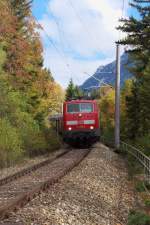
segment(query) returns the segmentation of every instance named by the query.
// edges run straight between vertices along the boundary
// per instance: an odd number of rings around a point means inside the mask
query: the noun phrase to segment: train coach
[[[95,100],[70,100],[72,101],[68,101],[64,102],[63,107],[63,112],[61,116],[57,116],[56,127],[57,125],[57,130],[62,134],[64,142],[75,145],[76,144],[92,144],[99,140],[100,136],[99,117],[99,112],[98,108],[97,103]]]

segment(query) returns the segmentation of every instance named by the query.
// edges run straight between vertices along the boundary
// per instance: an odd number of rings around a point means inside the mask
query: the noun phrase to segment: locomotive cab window
[[[93,112],[93,104],[91,103],[82,103],[78,104],[68,104],[67,108],[67,112],[70,113],[78,113],[83,112],[81,113],[86,112],[84,113],[89,113]]]

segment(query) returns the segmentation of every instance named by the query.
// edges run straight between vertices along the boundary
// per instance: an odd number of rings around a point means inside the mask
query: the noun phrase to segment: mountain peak
[[[108,84],[113,85],[115,84],[116,70],[116,61],[112,61],[114,62],[108,64],[104,66],[99,66],[95,73],[82,84],[81,87],[83,89],[88,89],[97,88],[103,85],[103,82]],[[127,53],[124,53],[121,57],[121,85],[122,87],[125,81],[126,80],[132,78],[133,75],[129,72],[128,67],[130,68],[132,64],[133,63],[129,62],[129,58]],[[99,80],[101,81],[98,81]]]

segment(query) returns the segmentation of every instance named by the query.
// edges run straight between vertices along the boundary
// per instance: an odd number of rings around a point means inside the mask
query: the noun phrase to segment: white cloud
[[[112,58],[107,58],[103,60],[94,60],[89,62],[87,61],[75,60],[72,58],[71,57],[63,60],[62,59],[58,54],[51,49],[45,49],[44,54],[45,62],[45,66],[50,68],[56,80],[57,81],[65,87],[67,86],[70,78],[73,78],[73,81],[77,84],[82,84],[84,80],[91,76],[100,65],[104,65],[112,61],[114,59]]]
[[[120,18],[122,13],[121,10],[122,5],[120,0],[114,0],[116,1],[108,0],[62,0],[64,1],[56,0],[50,0],[48,5],[47,14],[45,14],[40,22],[48,34],[55,43],[58,49],[60,49],[61,53],[60,54],[65,56],[61,58],[55,50],[50,45],[45,48],[44,53],[45,65],[50,68],[54,74],[56,80],[62,84],[66,86],[70,77],[70,70],[73,71],[73,75],[75,83],[82,83],[87,76],[82,72],[92,73],[96,70],[99,65],[104,64],[108,62],[115,57],[115,41],[118,40],[118,31],[115,29],[118,25],[118,18]],[[103,60],[96,58],[97,53],[103,55]],[[64,53],[61,52],[64,48]],[[66,67],[69,63],[69,68]],[[75,56],[78,56],[77,60]],[[87,56],[89,58],[86,60]],[[55,16],[56,22],[54,19]]]

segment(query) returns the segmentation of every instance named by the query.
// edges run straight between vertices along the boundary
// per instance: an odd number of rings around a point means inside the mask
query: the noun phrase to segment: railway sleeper
[[[74,153],[72,153],[73,155],[70,161],[63,170],[58,170],[58,172],[53,174],[52,175],[49,179],[37,185],[36,187],[32,186],[30,190],[30,188],[28,188],[27,192],[24,193],[20,195],[15,199],[14,199],[9,203],[3,207],[0,208],[0,218],[3,219],[10,216],[10,212],[18,210],[21,206],[22,207],[39,194],[43,191],[48,190],[49,187],[53,184],[57,182],[67,173],[81,162],[89,152],[90,150],[89,151],[85,151],[81,153],[76,156],[77,157],[75,161],[74,157]]]
[[[51,163],[57,159],[61,157],[70,151],[68,150],[70,149],[66,150],[65,150],[57,155],[53,158],[52,159],[48,159],[37,164],[29,167],[30,168],[22,169],[21,171],[17,172],[14,174],[8,176],[1,179],[0,180],[0,186],[2,186],[17,179],[18,178],[22,177],[28,174],[29,174],[34,171],[41,168],[42,167],[43,167],[48,164]]]

